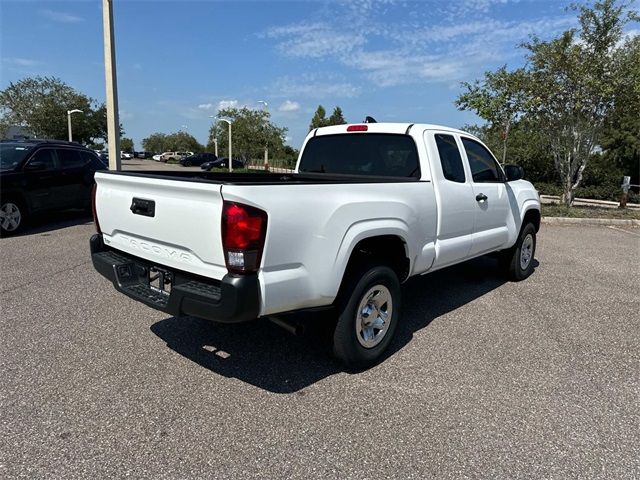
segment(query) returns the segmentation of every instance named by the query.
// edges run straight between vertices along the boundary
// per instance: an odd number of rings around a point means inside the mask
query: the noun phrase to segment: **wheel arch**
[[[535,206],[531,206],[531,207],[525,210],[522,220],[521,225],[521,230],[527,223],[531,223],[534,225],[536,233],[539,231],[541,222],[541,214],[540,209]]]
[[[3,190],[0,196],[0,203],[5,200],[12,199],[17,201],[21,203],[21,204],[25,209],[27,214],[31,214],[32,208],[29,201],[27,197],[24,193],[17,190],[9,190],[5,191]]]
[[[397,231],[379,231],[368,235],[360,235],[351,242],[348,254],[344,259],[337,280],[339,287],[336,293],[336,298],[340,297],[345,287],[352,275],[370,265],[385,265],[393,269],[401,283],[409,277],[411,269],[411,259],[406,236]]]

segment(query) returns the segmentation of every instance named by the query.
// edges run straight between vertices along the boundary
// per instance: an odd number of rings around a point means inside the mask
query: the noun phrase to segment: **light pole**
[[[228,129],[229,139],[228,152],[229,172],[233,172],[232,161],[232,131],[231,129],[232,123],[229,119],[221,118],[218,120],[228,123]]]
[[[213,140],[214,142],[215,156],[218,157],[218,148],[217,133],[216,122],[214,122],[214,136]],[[217,121],[217,117],[212,115],[210,115],[209,118],[216,119]]]
[[[120,128],[118,110],[116,64],[114,35],[113,18],[113,11],[112,0],[103,0],[103,24],[104,46],[105,71],[106,91],[107,128],[108,136],[109,166],[109,170],[121,170],[120,139]]]
[[[68,136],[69,142],[72,142],[72,134],[71,115],[74,113],[83,113],[83,111],[78,109],[72,109],[74,110],[69,110],[67,111],[68,123]]]
[[[267,134],[266,136],[267,130],[267,121],[265,118],[264,132],[265,130],[265,140],[264,161],[264,169],[265,171],[269,171],[268,157],[268,147]],[[259,103],[264,104],[265,110],[268,114],[268,104],[265,100],[261,100],[256,103]]]

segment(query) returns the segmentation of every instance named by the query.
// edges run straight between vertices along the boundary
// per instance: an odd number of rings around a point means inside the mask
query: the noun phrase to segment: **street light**
[[[120,139],[120,129],[118,107],[116,63],[113,18],[113,0],[102,0],[103,12],[103,32],[106,96],[107,126],[108,137],[109,165],[109,170],[121,170]]]
[[[223,118],[219,118],[219,120],[228,123],[229,127],[228,129],[229,139],[228,152],[229,172],[233,172],[232,161],[232,133],[231,129],[232,123],[230,120]]]
[[[265,140],[264,161],[264,169],[265,171],[269,171],[268,157],[268,144],[266,132],[267,122],[266,118],[264,127],[265,133]],[[268,104],[265,100],[261,100],[256,103],[259,103],[264,104],[265,110],[268,114]]]
[[[68,121],[68,136],[69,142],[72,142],[72,134],[71,115],[74,113],[83,113],[83,111],[78,109],[72,109],[74,110],[69,110],[67,111]]]
[[[215,127],[216,123],[215,121],[214,123],[214,139],[213,137],[215,152],[215,156],[218,157],[218,149],[217,132],[217,128]],[[209,118],[216,119],[217,121],[217,117],[212,115],[210,115]]]

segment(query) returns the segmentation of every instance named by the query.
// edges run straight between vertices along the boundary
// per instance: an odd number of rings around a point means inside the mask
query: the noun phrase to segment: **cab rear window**
[[[362,175],[393,177],[407,177],[420,178],[420,172],[419,159],[415,143],[411,136],[396,134],[359,133],[353,134],[325,135],[311,138],[304,148],[299,167],[299,172]]]

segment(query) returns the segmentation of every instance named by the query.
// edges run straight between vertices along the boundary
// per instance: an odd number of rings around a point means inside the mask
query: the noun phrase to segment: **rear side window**
[[[462,140],[467,156],[472,174],[473,181],[478,183],[499,182],[503,182],[503,174],[497,163],[491,154],[487,149],[477,142],[468,138],[463,137]]]
[[[435,139],[445,179],[455,182],[464,183],[466,179],[461,156],[457,145],[455,139],[452,135],[440,134],[435,134]]]
[[[60,162],[60,166],[64,169],[69,168],[77,168],[83,166],[86,162],[84,158],[80,155],[80,151],[76,150],[68,149],[58,149],[57,151]]]
[[[345,134],[320,136],[309,139],[305,147],[301,158],[299,172],[400,177],[420,177],[419,159],[415,143],[409,135],[390,134],[364,133],[362,134]]]

